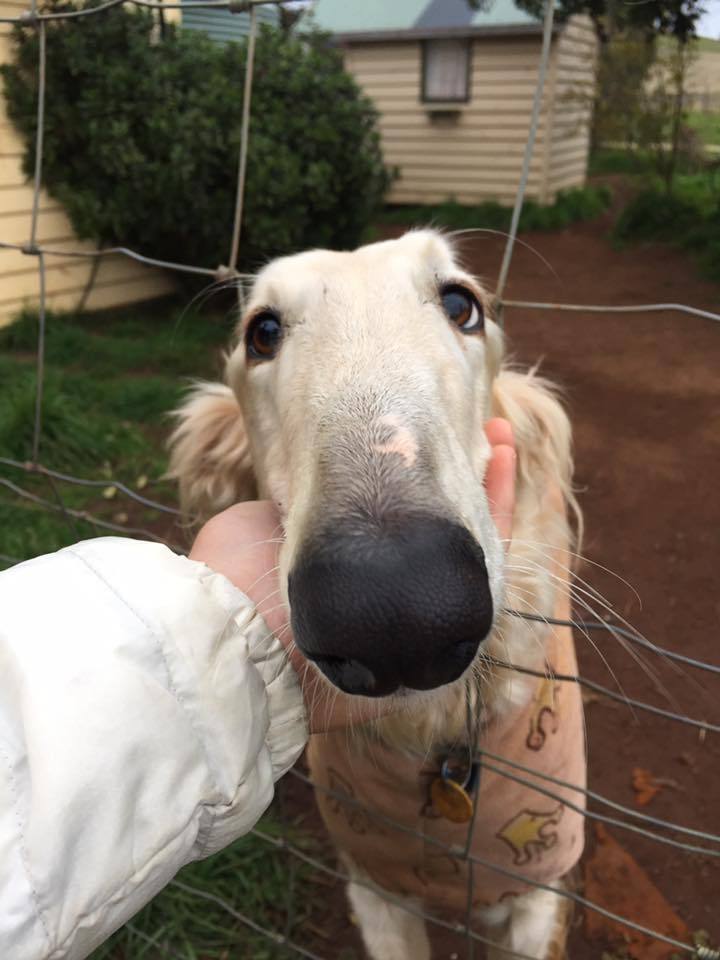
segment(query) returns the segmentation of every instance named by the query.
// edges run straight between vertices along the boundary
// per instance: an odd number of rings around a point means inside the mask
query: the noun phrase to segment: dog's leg
[[[349,900],[357,920],[368,955],[374,960],[430,960],[430,946],[423,919],[384,899],[382,895],[363,885],[350,881],[347,890]]]
[[[543,960],[562,960],[566,955],[566,944],[571,914],[571,901],[552,892],[539,889],[517,897],[495,909],[484,910],[482,918],[488,938],[496,943],[498,947],[487,947],[487,960],[509,960],[515,953],[524,954]],[[556,885],[562,889],[562,880]]]

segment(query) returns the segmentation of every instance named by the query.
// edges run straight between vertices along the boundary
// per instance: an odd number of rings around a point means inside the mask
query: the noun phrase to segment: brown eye
[[[272,359],[278,351],[282,335],[282,326],[279,318],[273,311],[264,311],[253,318],[249,323],[245,338],[247,353],[250,358],[264,360]]]
[[[449,319],[456,324],[463,333],[475,333],[482,329],[484,320],[482,307],[473,294],[460,285],[452,284],[442,288],[440,292],[441,303],[444,311]]]

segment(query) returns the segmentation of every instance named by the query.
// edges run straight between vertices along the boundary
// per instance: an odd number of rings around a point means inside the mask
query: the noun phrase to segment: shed
[[[487,200],[511,203],[519,178],[527,137],[541,49],[542,24],[508,0],[482,0],[478,10],[467,0],[368,0],[357,4],[341,0],[317,0],[308,21],[331,33],[343,50],[346,67],[377,107],[386,163],[398,168],[400,174],[387,199],[394,203],[439,203],[451,198],[469,204]],[[542,202],[552,202],[559,190],[584,185],[587,168],[597,40],[590,19],[582,14],[555,26],[541,117],[526,195]]]
[[[250,16],[248,12],[231,13],[228,9],[214,8],[206,8],[195,6],[183,6],[181,20],[183,28],[204,32],[212,39],[219,42],[240,41],[248,35],[250,24]],[[273,5],[260,5],[256,9],[258,24],[279,25],[280,16],[278,8]]]

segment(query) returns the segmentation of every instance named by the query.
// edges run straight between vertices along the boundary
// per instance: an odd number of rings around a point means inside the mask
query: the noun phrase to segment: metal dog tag
[[[440,777],[435,777],[431,783],[430,794],[432,805],[435,811],[446,819],[454,823],[466,823],[471,819],[473,812],[473,801],[462,785],[452,779]]]

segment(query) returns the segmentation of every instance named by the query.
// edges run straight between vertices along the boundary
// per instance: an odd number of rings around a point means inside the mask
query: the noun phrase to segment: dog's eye
[[[279,317],[271,311],[265,311],[255,316],[248,326],[245,338],[248,356],[254,359],[271,360],[278,352],[282,334],[282,327]]]
[[[448,318],[459,327],[463,333],[474,333],[482,329],[484,320],[482,308],[474,295],[460,285],[453,284],[443,287],[440,292],[441,304]]]

